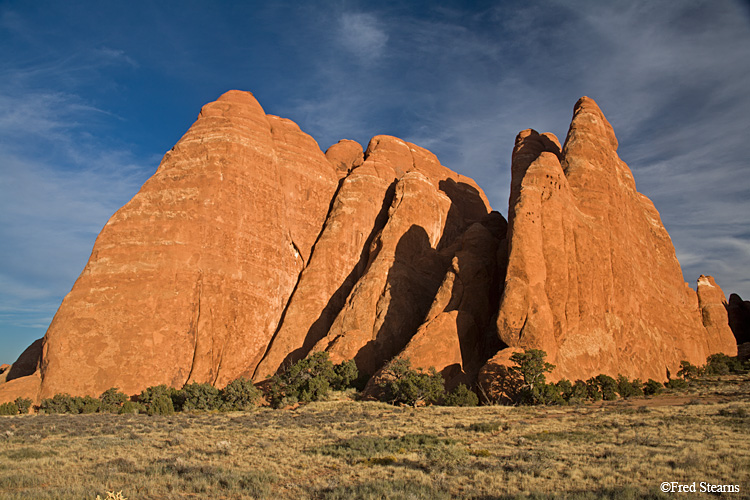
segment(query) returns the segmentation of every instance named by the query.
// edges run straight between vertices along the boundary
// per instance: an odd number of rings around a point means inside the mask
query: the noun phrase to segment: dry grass
[[[687,396],[671,396],[574,407],[397,408],[380,403],[340,400],[309,404],[292,411],[263,409],[249,413],[181,414],[166,418],[137,415],[32,415],[0,418],[0,499],[38,498],[73,499],[105,497],[107,492],[121,490],[129,500],[149,498],[261,498],[286,499],[453,498],[498,499],[522,497],[541,498],[671,498],[678,495],[659,492],[661,482],[737,484],[742,490],[729,498],[750,497],[750,451],[746,445],[750,422],[750,376],[731,380],[699,382]]]

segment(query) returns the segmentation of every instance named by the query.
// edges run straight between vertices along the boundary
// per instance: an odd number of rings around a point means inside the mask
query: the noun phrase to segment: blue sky
[[[267,112],[292,119],[315,138],[323,150],[344,137],[364,144],[375,134],[392,134],[430,149],[450,168],[474,178],[485,190],[494,208],[507,215],[510,154],[516,132],[529,127],[565,136],[575,102],[582,94],[595,98],[611,122],[620,141],[620,155],[633,170],[639,190],[654,201],[673,240],[687,281],[693,284],[700,273],[714,275],[724,291],[750,298],[750,91],[750,8],[747,3],[727,0],[691,1],[636,0],[632,1],[416,2],[333,2],[196,2],[104,2],[0,1],[0,362],[12,362],[27,345],[43,335],[59,304],[86,263],[96,236],[109,217],[134,195],[162,158],[193,122],[201,106],[230,89],[252,90]]]

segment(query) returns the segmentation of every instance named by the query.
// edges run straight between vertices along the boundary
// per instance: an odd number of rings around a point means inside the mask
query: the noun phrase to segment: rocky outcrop
[[[432,154],[416,146],[391,137],[379,136],[370,142],[368,161],[389,165],[399,177],[387,216],[387,221],[372,243],[365,272],[352,290],[325,337],[314,346],[313,351],[328,351],[334,363],[354,358],[361,372],[371,375],[406,346],[423,320],[439,287],[451,257],[450,246],[469,224],[486,216],[490,208],[479,188],[471,181],[461,177],[442,166]]]
[[[695,293],[684,284],[674,248],[652,202],[637,191],[631,171],[617,155],[618,144],[611,127],[594,101],[584,97],[576,104],[573,120],[563,148],[553,135],[527,130],[518,135],[513,155],[508,234],[508,264],[505,286],[496,323],[498,335],[509,348],[537,348],[548,352],[548,360],[557,366],[551,378],[584,379],[599,373],[665,380],[669,372],[676,373],[681,359],[700,365],[711,352],[737,353],[735,344],[722,324],[719,290],[709,277],[699,281],[700,307]],[[485,382],[493,379],[499,366],[508,365],[509,351],[502,350],[482,369]]]
[[[732,293],[729,298],[728,304],[726,304],[726,308],[728,316],[729,325],[735,337],[737,345],[750,342],[750,301],[743,301],[739,295]]]
[[[203,107],[197,121],[171,151],[166,154],[155,174],[144,184],[139,193],[110,219],[97,239],[90,260],[57,313],[45,337],[41,373],[43,398],[59,392],[98,394],[111,386],[133,394],[150,385],[166,383],[178,387],[190,381],[224,384],[238,376],[251,374],[265,351],[324,222],[338,182],[337,172],[312,139],[289,120],[267,115],[250,93],[232,91]]]
[[[508,221],[492,210],[482,190],[471,180],[448,169],[429,151],[392,136],[374,136],[365,151],[354,141],[342,140],[324,152],[291,121],[266,114],[251,94],[232,90],[204,107],[196,121],[134,198],[112,217],[98,237],[87,265],[63,302],[45,336],[1,375],[0,402],[22,395],[37,400],[61,392],[96,395],[114,386],[131,395],[151,385],[205,382],[220,386],[242,375],[260,382],[310,352],[327,351],[334,362],[354,359],[361,373],[374,376],[367,390],[374,391],[385,364],[394,357],[409,358],[415,368],[438,368],[450,387],[482,381],[486,390],[499,381],[512,353],[524,348],[543,348],[557,368],[552,377],[587,378],[600,372],[661,380],[684,359],[700,365],[711,352],[735,353],[721,291],[711,277],[700,277],[697,294],[684,284],[672,244],[651,201],[636,191],[632,173],[616,154],[617,139],[596,104],[586,97],[579,102],[563,148],[554,136],[528,130],[519,134],[514,152]]]

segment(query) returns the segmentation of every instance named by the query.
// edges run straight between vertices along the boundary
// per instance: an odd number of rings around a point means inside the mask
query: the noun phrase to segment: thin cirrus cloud
[[[317,2],[301,7],[275,2],[259,7],[240,4],[223,8],[144,3],[137,9],[110,5],[88,10],[85,5],[28,9],[28,4],[10,2],[0,9],[0,46],[12,48],[0,62],[0,234],[0,353],[13,328],[27,328],[28,343],[39,337],[88,258],[95,237],[110,215],[132,197],[158,164],[160,156],[190,124],[200,106],[232,87],[253,91],[267,112],[293,119],[325,149],[343,137],[365,143],[376,134],[395,135],[432,150],[445,165],[478,181],[497,210],[507,213],[510,156],[516,133],[526,128],[552,132],[564,141],[575,101],[584,94],[595,98],[612,124],[620,142],[619,154],[634,172],[639,190],[653,200],[674,242],[687,281],[694,283],[699,273],[712,274],[726,292],[750,296],[750,234],[745,215],[750,212],[750,166],[744,143],[750,132],[750,64],[750,25],[747,8],[737,1],[527,2],[445,2],[441,5],[383,1],[376,5],[353,1]]]

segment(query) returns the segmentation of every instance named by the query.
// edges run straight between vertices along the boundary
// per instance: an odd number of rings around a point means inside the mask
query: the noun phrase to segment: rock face
[[[584,97],[576,104],[573,120],[562,150],[554,136],[527,130],[518,135],[513,155],[508,234],[508,268],[497,320],[498,335],[509,348],[537,348],[548,352],[548,361],[558,366],[550,378],[584,379],[599,373],[665,380],[669,372],[675,374],[682,359],[702,366],[707,356],[718,351],[736,355],[736,347],[721,312],[721,292],[710,277],[699,279],[700,306],[695,294],[685,283],[669,237],[652,202],[637,191],[631,171],[617,155],[617,141],[611,127],[594,101]],[[512,349],[501,350],[483,369],[482,379],[490,382],[499,367],[507,364]]]
[[[243,374],[249,375],[260,360],[272,336],[324,222],[338,181],[337,172],[312,139],[289,120],[267,115],[250,93],[231,91],[203,108],[197,121],[171,151],[166,154],[154,176],[147,181],[136,196],[110,219],[97,239],[90,260],[57,313],[45,337],[41,376],[41,398],[60,392],[99,394],[108,387],[118,387],[126,393],[135,393],[150,385],[165,383],[178,387],[190,381],[209,382],[220,386]]]
[[[738,345],[750,342],[750,301],[743,301],[739,295],[735,294],[731,294],[727,305],[726,306],[730,327],[736,339]]]
[[[409,358],[415,368],[437,367],[449,386],[491,382],[516,349],[542,348],[557,367],[554,377],[584,378],[603,373],[662,379],[684,359],[700,365],[711,352],[736,353],[721,292],[711,277],[700,277],[697,294],[684,284],[672,244],[651,202],[636,191],[631,172],[618,157],[616,136],[594,102],[585,98],[577,104],[569,135],[562,149],[554,136],[528,130],[519,134],[513,156],[509,222],[491,209],[485,195],[474,182],[444,167],[431,152],[395,137],[375,136],[365,151],[354,141],[342,140],[323,153],[313,139],[288,120],[266,114],[251,94],[232,90],[202,109],[198,118],[135,197],[112,217],[97,239],[90,260],[56,314],[46,335],[1,375],[0,402],[22,395],[37,400],[62,392],[97,395],[114,386],[131,395],[151,385],[207,382],[221,387],[240,375],[261,381],[311,352],[327,351],[334,362],[354,359],[361,373],[373,375],[368,391],[375,391],[383,366],[394,357]]]

